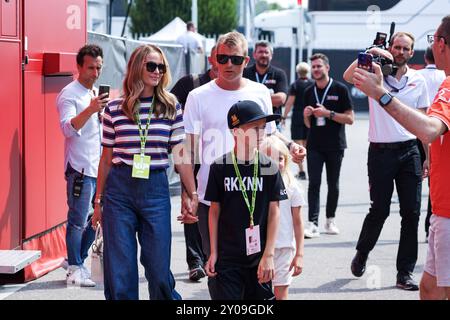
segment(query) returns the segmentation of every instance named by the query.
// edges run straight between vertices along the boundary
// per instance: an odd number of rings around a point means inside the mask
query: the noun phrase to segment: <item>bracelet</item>
[[[191,193],[191,197],[192,196],[196,195],[198,198],[198,193],[195,191]]]

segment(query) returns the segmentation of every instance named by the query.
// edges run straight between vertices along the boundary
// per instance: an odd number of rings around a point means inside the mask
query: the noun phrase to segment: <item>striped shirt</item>
[[[112,160],[113,164],[118,164],[123,163],[132,166],[133,162],[133,156],[140,153],[141,144],[138,125],[124,114],[121,108],[122,99],[118,99],[110,102],[105,109],[103,121],[103,131],[102,146],[105,147],[113,148],[113,156]],[[160,115],[157,119],[153,113],[151,119],[148,131],[148,135],[145,148],[145,154],[151,157],[151,162],[150,169],[165,169],[169,167],[169,160],[168,155],[171,151],[171,147],[185,140],[185,135],[181,105],[177,104],[176,109],[176,117],[173,121]],[[148,120],[149,110],[152,102],[152,98],[140,98],[140,110],[139,114],[141,122],[141,127],[144,131]]]

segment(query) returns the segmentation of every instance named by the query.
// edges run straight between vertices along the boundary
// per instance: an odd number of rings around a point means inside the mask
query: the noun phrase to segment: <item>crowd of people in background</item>
[[[102,228],[104,244],[104,293],[107,300],[139,299],[138,257],[145,270],[150,300],[180,300],[171,269],[171,203],[166,169],[173,165],[181,180],[181,211],[178,219],[184,226],[186,257],[190,280],[197,281],[207,276],[211,299],[287,300],[292,278],[303,273],[304,239],[319,237],[320,190],[322,173],[325,164],[328,189],[324,229],[327,234],[336,235],[340,233],[336,220],[339,196],[339,176],[347,144],[345,127],[354,123],[354,106],[347,87],[329,76],[331,58],[319,52],[309,57],[310,63],[300,62],[296,68],[298,78],[288,87],[287,76],[283,70],[272,65],[274,51],[270,43],[262,41],[255,42],[251,66],[247,40],[240,32],[232,31],[219,37],[208,58],[210,68],[203,74],[190,74],[178,80],[169,93],[168,88],[171,80],[170,67],[164,53],[158,46],[147,44],[135,48],[129,60],[120,99],[110,100],[108,94],[99,94],[95,84],[103,68],[103,50],[95,45],[85,45],[77,54],[78,78],[63,89],[57,99],[61,128],[65,138],[65,175],[67,182],[68,221],[66,241],[67,251],[67,285],[91,287],[96,285],[84,263],[95,236],[95,229]],[[383,76],[380,67],[374,63],[372,72],[358,67],[358,60],[354,61],[343,74],[344,80],[353,84],[369,97],[369,130],[368,171],[371,203],[356,246],[356,253],[349,266],[353,276],[361,277],[388,215],[395,183],[400,203],[401,228],[397,264],[397,287],[404,290],[419,291],[419,286],[412,276],[417,260],[422,178],[429,176],[430,196],[426,226],[428,254],[420,288],[420,297],[424,299],[448,299],[450,294],[450,196],[446,184],[450,177],[450,141],[448,135],[450,124],[450,73],[450,16],[446,16],[434,34],[427,37],[431,47],[425,53],[426,68],[419,72],[407,66],[414,53],[415,37],[407,32],[396,32],[387,50],[372,48],[369,53],[392,59],[397,68],[391,75]],[[188,23],[188,29],[182,40],[185,47],[200,52],[204,50],[194,36],[195,26]],[[302,208],[306,203],[298,180],[307,180],[308,220],[303,221]],[[290,139],[283,134],[282,129],[292,110]],[[298,172],[294,174],[289,169],[290,160],[298,165]]]

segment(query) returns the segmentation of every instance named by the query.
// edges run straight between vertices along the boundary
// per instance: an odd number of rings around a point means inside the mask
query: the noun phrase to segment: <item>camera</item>
[[[367,64],[369,60],[372,62],[377,63],[381,68],[382,72],[385,77],[389,75],[395,75],[398,69],[398,68],[394,63],[394,61],[386,57],[380,55],[376,55],[369,53],[370,49],[376,47],[381,49],[386,50],[387,46],[387,42],[391,43],[392,36],[394,32],[395,28],[395,23],[392,21],[390,31],[389,41],[387,41],[387,33],[377,32],[375,39],[370,47],[366,48],[365,52],[359,54],[358,59],[358,65],[365,66],[365,69],[369,69]],[[371,58],[367,57],[371,55]]]

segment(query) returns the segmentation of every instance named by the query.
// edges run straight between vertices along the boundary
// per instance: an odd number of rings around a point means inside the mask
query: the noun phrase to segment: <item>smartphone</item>
[[[373,58],[371,54],[362,52],[358,54],[358,67],[362,69],[364,69],[370,72],[373,72],[372,63]]]
[[[106,93],[109,94],[105,97],[107,98],[109,97],[110,87],[109,85],[100,85],[99,87],[99,91],[98,96],[102,95],[102,94]]]

